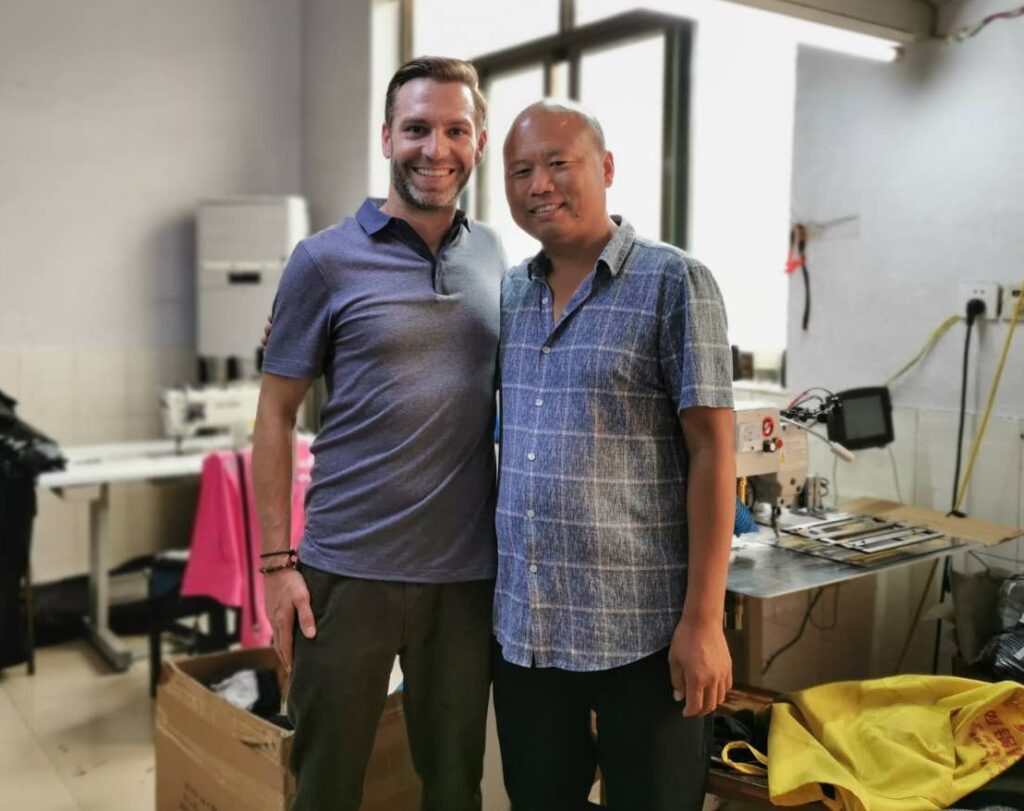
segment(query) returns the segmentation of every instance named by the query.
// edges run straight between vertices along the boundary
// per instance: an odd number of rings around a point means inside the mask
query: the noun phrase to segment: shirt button
[[[531,452],[527,454],[527,459],[530,461],[534,461],[536,458],[536,454],[532,452]]]
[[[533,519],[535,516],[535,512],[531,509],[530,509],[526,511],[526,517],[529,519]]]
[[[539,407],[543,405],[543,399],[539,398],[535,400],[535,406]]]
[[[551,350],[550,346],[544,345],[541,350],[543,354],[548,355],[546,354],[550,354]]]
[[[548,302],[548,298],[549,297],[545,296],[541,298],[541,303],[546,305]]]
[[[530,564],[529,569],[530,573],[535,574],[536,574],[538,570],[538,566],[535,564]]]

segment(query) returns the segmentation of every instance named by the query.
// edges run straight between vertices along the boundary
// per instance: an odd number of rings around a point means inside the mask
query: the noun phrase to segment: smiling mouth
[[[455,173],[455,169],[437,169],[414,167],[413,172],[420,176],[427,177],[446,177]]]
[[[546,204],[530,209],[530,213],[534,215],[542,215],[549,214],[563,207],[564,204],[560,203],[554,203],[550,204]]]

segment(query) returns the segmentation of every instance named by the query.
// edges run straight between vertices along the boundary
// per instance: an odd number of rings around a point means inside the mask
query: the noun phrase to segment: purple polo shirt
[[[262,370],[282,377],[312,379],[324,374],[329,397],[321,412],[321,428],[312,447],[315,458],[299,557],[307,564],[336,574],[362,578],[433,583],[493,578],[496,566],[493,426],[500,287],[505,259],[496,233],[459,213],[436,258],[408,223],[379,212],[381,201],[367,199],[354,217],[299,242],[285,270],[274,305],[274,322]]]

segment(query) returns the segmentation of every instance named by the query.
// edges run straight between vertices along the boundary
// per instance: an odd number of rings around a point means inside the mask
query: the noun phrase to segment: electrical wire
[[[833,497],[833,507],[838,508],[840,502],[838,480],[838,458],[837,456],[833,458],[833,466],[831,482],[834,488]]]
[[[957,315],[950,315],[933,331],[919,352],[908,362],[895,373],[886,380],[884,384],[887,387],[891,387],[893,383],[924,358],[931,350],[937,342],[952,326],[958,322],[961,316]]]
[[[891,443],[887,448],[891,463],[897,499],[900,503],[904,503],[902,496],[897,464]]]
[[[796,223],[792,225],[789,237],[789,254],[786,265],[785,272],[791,275],[795,270],[800,269],[804,283],[805,291],[805,299],[802,320],[802,330],[807,332],[809,323],[811,303],[810,281],[806,256],[807,230],[803,224]]]
[[[804,615],[798,632],[793,638],[778,649],[768,657],[761,671],[761,675],[764,676],[778,657],[798,642],[802,637],[810,620],[811,615],[815,606],[824,593],[825,588],[819,588],[815,596],[810,601],[807,609]]]
[[[957,496],[962,458],[963,442],[966,414],[966,401],[968,377],[970,341],[976,316],[970,306],[977,300],[972,299],[968,306],[963,356],[958,430],[956,441],[956,454],[950,510],[949,514],[962,516],[957,509]]]
[[[985,28],[992,23],[1001,20],[1008,20],[1024,16],[1024,5],[1019,7],[991,14],[985,17],[977,23],[962,27],[941,38],[948,43],[960,43],[977,35]]]
[[[1011,558],[987,552],[980,553],[972,551],[968,551],[968,554],[975,559],[989,570],[991,569],[984,558],[991,558],[991,559],[1013,564],[1018,567],[1020,566],[1020,561],[1015,558]]]
[[[912,640],[923,612],[925,602],[930,590],[938,565],[938,558],[933,562],[924,586],[916,609],[908,630],[907,636],[900,654],[895,665],[894,672],[898,674],[902,667],[906,656],[909,650]]]
[[[812,613],[810,617],[810,622],[812,626],[821,631],[829,631],[834,630],[837,626],[838,622],[839,596],[840,598],[841,585],[837,585],[829,588],[834,592],[834,598],[832,612],[832,618],[825,624],[820,625],[816,622]],[[808,602],[810,602],[811,596],[808,592]]]
[[[976,460],[985,434],[987,429],[1009,352],[1014,331],[1019,321],[1024,314],[1024,296],[1019,296],[1016,302],[1005,338],[1002,350],[989,392],[982,418],[971,446],[967,467],[954,502],[954,511],[959,508],[965,497],[968,485],[973,474]]]

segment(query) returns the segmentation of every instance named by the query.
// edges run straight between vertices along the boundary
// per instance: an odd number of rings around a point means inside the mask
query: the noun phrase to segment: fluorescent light
[[[898,58],[900,52],[898,42],[803,20],[792,19],[789,26],[796,41],[801,44],[817,47],[884,62],[891,62]]]

